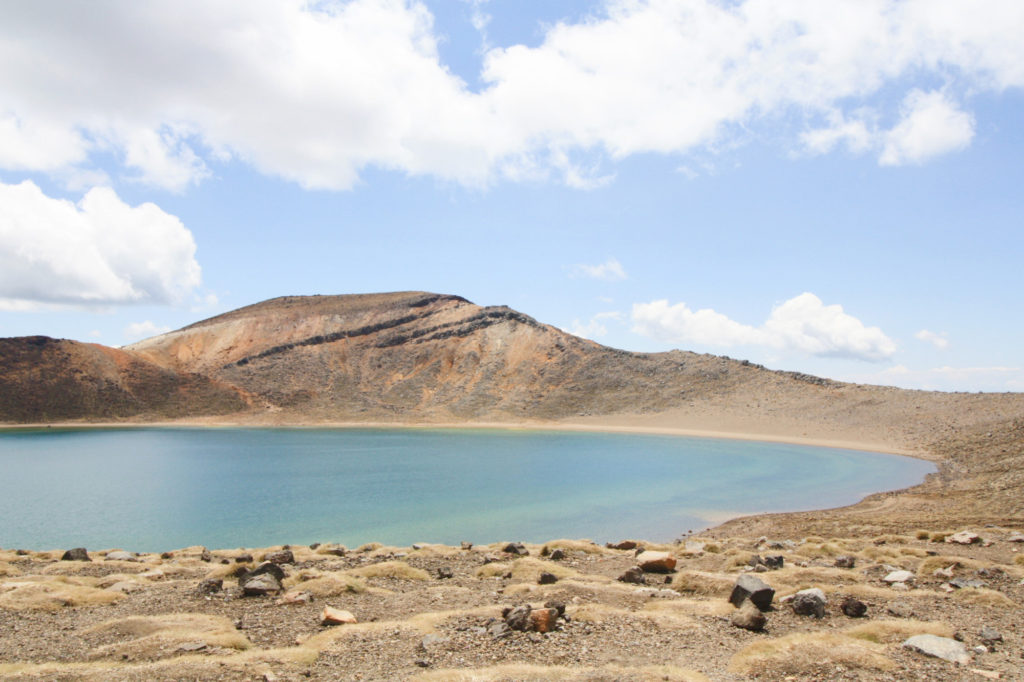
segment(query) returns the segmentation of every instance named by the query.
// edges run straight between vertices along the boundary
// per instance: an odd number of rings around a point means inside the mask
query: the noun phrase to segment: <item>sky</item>
[[[0,4],[0,336],[46,335],[119,346],[275,296],[421,290],[461,295],[480,305],[505,305],[599,343],[635,351],[694,350],[842,380],[949,391],[1024,391],[1024,3],[1013,0],[282,0],[71,3],[37,0]]]

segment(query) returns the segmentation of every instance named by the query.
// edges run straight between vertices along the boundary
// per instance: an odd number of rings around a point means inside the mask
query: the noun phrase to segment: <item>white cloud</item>
[[[884,133],[883,163],[917,163],[970,143],[974,125],[963,104],[970,95],[1024,86],[1024,3],[1001,0],[840,0],[825,3],[802,0],[606,0],[590,17],[547,26],[539,44],[496,47],[484,51],[479,91],[472,89],[441,62],[432,14],[419,0],[255,0],[232,3],[181,0],[171,3],[110,3],[98,12],[91,4],[38,0],[1,5],[0,21],[0,169],[66,173],[73,167],[85,172],[111,156],[122,160],[124,176],[179,190],[207,176],[211,162],[232,158],[310,188],[349,189],[370,166],[479,186],[501,179],[559,179],[584,187],[609,180],[601,165],[638,153],[680,154],[731,147],[730,138],[747,139],[794,116],[800,121],[830,120],[793,143],[814,151],[844,143],[855,150]],[[874,107],[883,119],[892,115],[887,93],[919,78],[942,82],[942,93],[913,90],[905,98],[903,119],[887,134],[872,128],[857,112]],[[473,3],[474,21],[482,32],[487,21],[482,2]]]
[[[140,322],[130,323],[123,331],[125,337],[133,340],[151,337],[171,331],[171,327],[164,325],[158,325],[149,320]]]
[[[110,188],[93,188],[77,203],[48,197],[32,182],[26,181],[16,185],[0,184],[0,306],[9,309],[30,309],[48,305],[80,305],[93,306],[124,303],[170,303],[179,301],[200,283],[200,268],[194,257],[196,248],[192,235],[176,217],[147,202],[135,207],[125,204]]]
[[[581,323],[579,319],[574,319],[572,324],[569,329],[564,330],[576,336],[591,339],[599,338],[608,334],[608,329],[606,325],[606,321],[613,320],[619,322],[622,320],[622,314],[616,311],[596,313],[587,323]]]
[[[685,303],[671,305],[665,300],[633,304],[633,332],[672,343],[694,343],[707,346],[753,345],[826,357],[845,357],[871,361],[885,360],[895,353],[897,345],[877,327],[867,327],[858,319],[844,312],[840,305],[826,305],[812,293],[803,293],[775,307],[766,321],[757,327],[736,322],[725,315],[710,309],[691,310]]]
[[[941,92],[926,93],[919,90],[913,90],[904,101],[902,120],[885,135],[885,145],[878,163],[885,165],[901,165],[909,163],[920,163],[942,154],[966,148],[974,135],[974,122],[971,115],[961,110]]]
[[[931,344],[941,350],[945,350],[950,346],[945,332],[937,334],[926,329],[923,329],[914,334],[917,339]]]
[[[609,257],[604,263],[596,265],[576,264],[570,270],[571,277],[582,277],[610,281],[619,281],[627,279],[627,275],[623,267],[619,261],[613,257]]]

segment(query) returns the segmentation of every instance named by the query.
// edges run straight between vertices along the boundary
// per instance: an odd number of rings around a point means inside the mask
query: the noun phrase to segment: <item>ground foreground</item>
[[[1024,539],[1019,528],[979,527],[971,545],[949,542],[957,526],[870,537],[727,536],[691,538],[668,545],[612,548],[567,539],[542,545],[364,547],[348,550],[337,545],[220,551],[194,547],[156,555],[90,551],[88,560],[61,560],[62,552],[0,551],[0,678],[7,680],[303,680],[307,679],[530,680],[557,679],[602,680],[945,680],[1020,679],[1024,665]],[[732,619],[753,606],[736,609],[728,600],[739,575],[759,577],[776,591],[762,631],[739,628]],[[962,640],[971,661],[955,663],[907,649],[902,643],[919,633]],[[785,597],[808,588],[820,588],[826,600],[822,617],[799,615]],[[652,554],[663,550],[676,564],[669,572],[633,571],[633,583],[619,578]],[[322,624],[325,607],[347,611],[355,623]],[[867,606],[860,618],[844,613],[855,600]],[[251,572],[262,564],[265,579],[276,574],[282,581],[257,579]],[[899,568],[910,572],[894,583],[890,574]],[[531,614],[507,608],[531,604]]]

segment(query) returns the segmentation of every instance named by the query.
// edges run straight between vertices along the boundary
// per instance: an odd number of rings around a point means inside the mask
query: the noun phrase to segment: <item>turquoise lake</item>
[[[634,537],[664,542],[739,514],[832,507],[853,503],[867,494],[917,484],[935,467],[921,460],[874,453],[772,443],[650,435],[476,429],[240,429],[133,428],[17,430],[0,433],[0,547],[38,550],[82,546],[92,549],[122,548],[133,551],[164,551],[199,544],[214,548],[257,547],[288,543],[339,542],[352,547],[372,540],[389,544],[517,541],[538,542],[565,537],[608,541]]]

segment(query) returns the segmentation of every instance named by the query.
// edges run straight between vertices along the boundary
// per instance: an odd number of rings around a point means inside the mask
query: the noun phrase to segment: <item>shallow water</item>
[[[219,548],[336,541],[352,547],[370,541],[401,545],[419,542],[543,541],[562,537],[589,538],[599,542],[632,537],[664,542],[730,516],[763,511],[803,510],[851,504],[869,493],[915,485],[935,468],[925,461],[891,455],[786,444],[650,435],[506,430],[418,429],[223,429],[134,428],[24,430],[0,432],[0,547],[40,549],[78,547],[162,551],[198,544]]]

